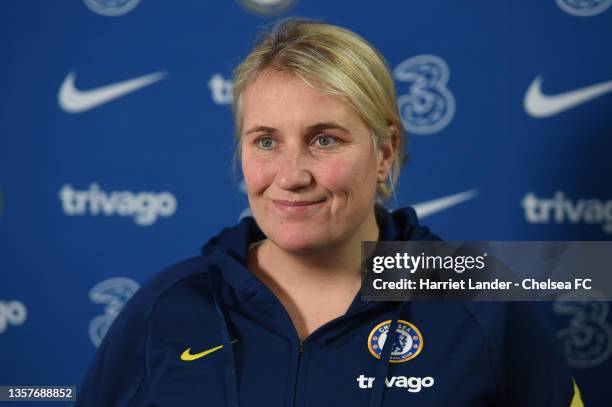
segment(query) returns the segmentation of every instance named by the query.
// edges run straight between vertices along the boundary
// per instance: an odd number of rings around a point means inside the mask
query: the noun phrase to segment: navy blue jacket
[[[186,260],[159,273],[136,293],[113,323],[99,349],[79,393],[77,406],[157,406],[161,407],[196,406],[371,406],[571,406],[574,392],[571,376],[551,330],[543,316],[531,303],[405,302],[365,302],[357,295],[346,314],[320,327],[302,343],[286,311],[271,291],[249,272],[245,265],[250,244],[265,238],[252,218],[245,218],[236,226],[225,230],[205,245],[200,256]],[[381,240],[437,240],[427,228],[419,225],[414,211],[409,208],[390,213],[378,208],[377,213]],[[387,332],[391,332],[392,347],[383,347]]]

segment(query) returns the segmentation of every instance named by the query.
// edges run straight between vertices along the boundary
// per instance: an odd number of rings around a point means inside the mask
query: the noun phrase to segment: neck
[[[300,338],[305,338],[317,328],[327,322],[345,313],[358,292],[361,281],[360,269],[361,265],[361,240],[378,240],[379,231],[373,208],[370,213],[348,240],[332,247],[307,253],[292,253],[284,251],[269,240],[264,240],[262,244],[254,248],[249,254],[249,268],[276,296],[288,312]]]

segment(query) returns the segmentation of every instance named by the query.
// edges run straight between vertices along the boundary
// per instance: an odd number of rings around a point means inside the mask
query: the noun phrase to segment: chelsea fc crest
[[[403,320],[399,320],[396,328],[397,336],[397,341],[392,346],[389,363],[402,363],[415,357],[421,352],[423,345],[423,337],[415,325]],[[392,321],[388,320],[377,325],[371,332],[368,338],[368,348],[370,352],[375,358],[379,359],[386,341]]]

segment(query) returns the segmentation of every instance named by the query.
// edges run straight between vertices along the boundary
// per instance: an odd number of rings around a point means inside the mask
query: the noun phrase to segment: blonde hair
[[[264,33],[246,59],[234,70],[233,109],[238,142],[242,131],[242,95],[249,84],[257,77],[264,72],[272,70],[289,72],[299,77],[309,86],[323,94],[342,98],[350,104],[372,130],[374,144],[377,148],[391,141],[395,129],[399,142],[396,149],[396,156],[392,164],[388,182],[377,184],[377,196],[382,200],[390,196],[395,186],[405,158],[404,150],[406,139],[404,128],[398,111],[396,94],[391,74],[384,58],[371,44],[353,32],[337,26],[310,20],[290,18],[279,21],[270,31]]]

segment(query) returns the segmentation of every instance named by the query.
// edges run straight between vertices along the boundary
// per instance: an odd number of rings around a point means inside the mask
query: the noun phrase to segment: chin
[[[329,247],[329,239],[323,234],[305,232],[303,227],[293,231],[287,230],[286,226],[280,233],[274,233],[271,237],[272,242],[285,252],[297,254],[306,254],[322,250]]]

